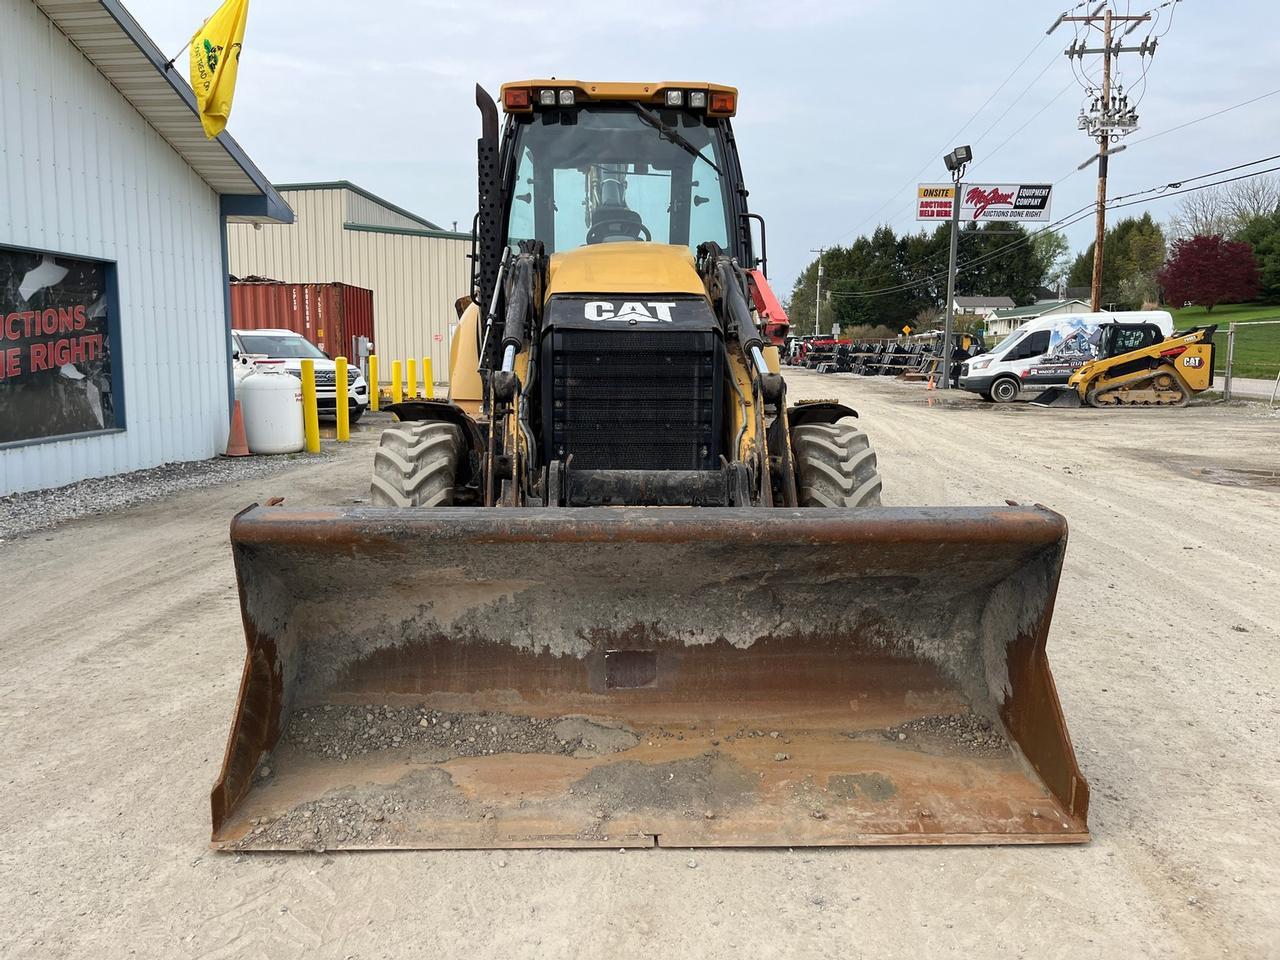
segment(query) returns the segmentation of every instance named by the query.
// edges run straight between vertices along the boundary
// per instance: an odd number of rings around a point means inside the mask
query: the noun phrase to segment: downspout
[[[234,389],[234,365],[231,359],[233,350],[232,331],[232,317],[229,264],[228,221],[225,206],[225,197],[219,195],[220,242],[225,328],[225,351],[228,394],[228,411],[229,423],[234,411],[235,394]]]

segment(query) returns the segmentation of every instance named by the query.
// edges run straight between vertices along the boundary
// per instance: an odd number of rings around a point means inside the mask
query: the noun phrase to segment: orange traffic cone
[[[224,456],[235,457],[250,456],[250,451],[247,444],[240,400],[236,400],[234,404],[227,447]]]
[[[930,374],[927,385],[927,390],[931,391],[936,389],[935,384],[934,375]]]

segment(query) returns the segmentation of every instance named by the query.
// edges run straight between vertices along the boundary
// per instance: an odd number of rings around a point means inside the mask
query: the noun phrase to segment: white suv
[[[232,362],[249,367],[255,359],[270,359],[283,360],[286,371],[301,379],[301,359],[314,359],[318,410],[320,418],[333,419],[336,414],[335,362],[303,336],[287,329],[232,330],[233,349]],[[356,423],[369,405],[369,392],[367,383],[356,364],[349,364],[347,370],[349,422]]]

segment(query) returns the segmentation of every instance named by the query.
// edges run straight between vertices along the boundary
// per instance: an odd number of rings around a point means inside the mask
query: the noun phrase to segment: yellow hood
[[[644,242],[618,242],[591,245],[551,255],[547,297],[556,294],[679,294],[702,295],[706,291],[696,269],[693,255],[688,247]]]

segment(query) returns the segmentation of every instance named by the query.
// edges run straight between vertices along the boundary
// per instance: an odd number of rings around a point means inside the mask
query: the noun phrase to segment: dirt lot
[[[1007,499],[1042,502],[1070,518],[1071,542],[1049,647],[1066,716],[1092,793],[1092,844],[1081,847],[696,851],[549,851],[288,855],[215,854],[208,850],[208,791],[220,762],[244,652],[226,534],[229,515],[252,500],[283,494],[293,503],[341,503],[365,496],[372,431],[332,458],[45,531],[0,545],[4,617],[0,633],[0,818],[0,955],[7,957],[634,957],[1274,957],[1280,955],[1280,658],[1276,625],[1280,617],[1280,417],[1255,406],[1206,405],[1171,411],[1051,411],[985,406],[965,394],[929,404],[921,386],[796,373],[792,397],[836,397],[854,403],[879,450],[888,504],[998,504]]]

